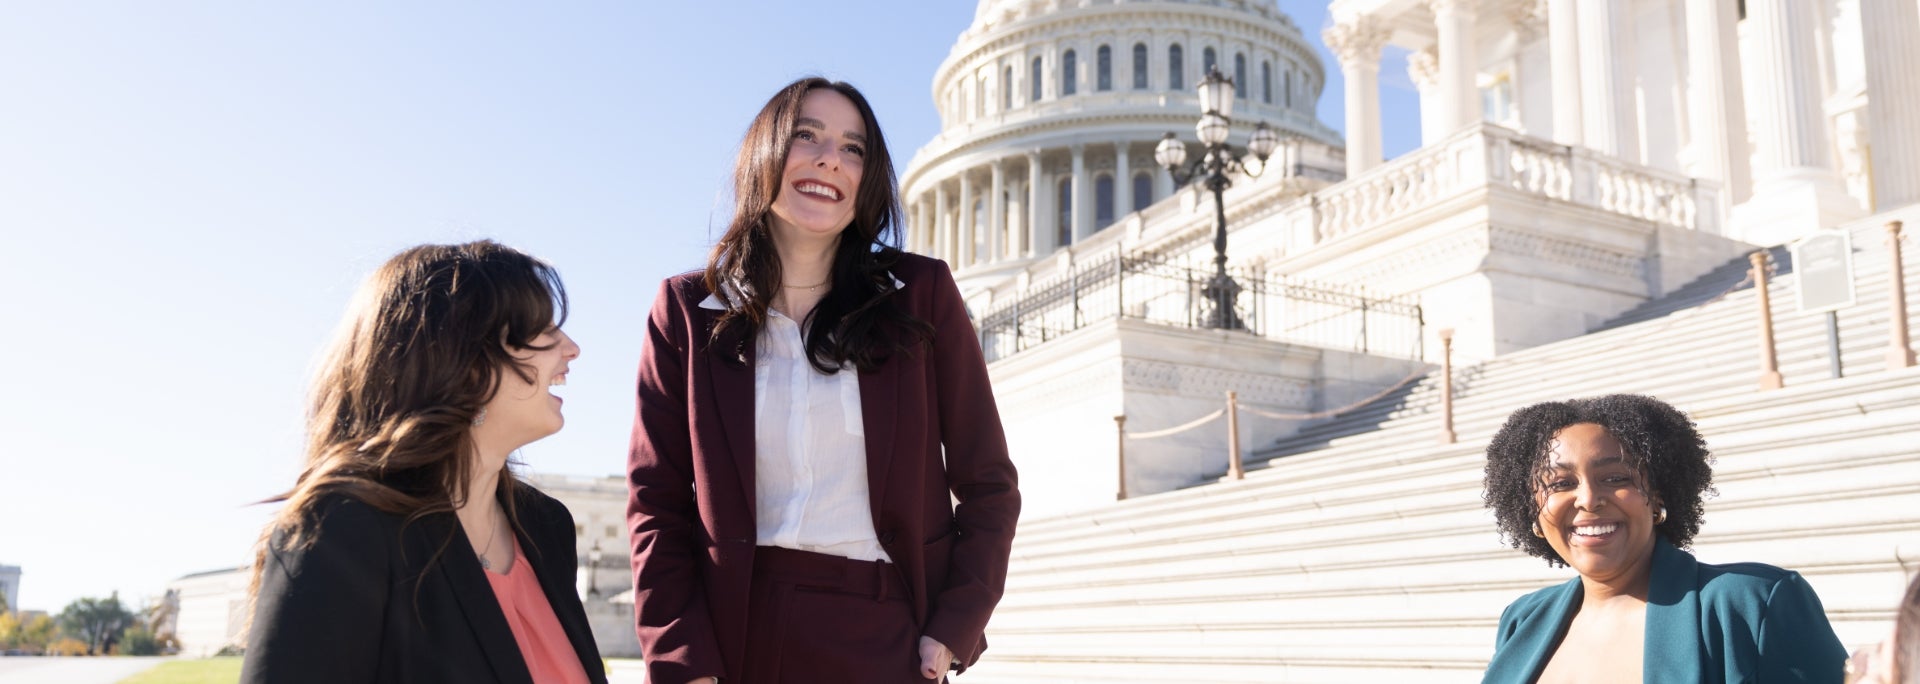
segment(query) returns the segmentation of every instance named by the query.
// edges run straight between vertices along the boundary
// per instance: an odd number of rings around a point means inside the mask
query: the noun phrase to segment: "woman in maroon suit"
[[[973,664],[986,646],[982,633],[1003,588],[1020,500],[980,349],[958,289],[944,263],[898,251],[900,210],[885,141],[868,103],[853,86],[811,77],[786,86],[767,103],[746,132],[735,171],[735,214],[704,270],[666,279],[653,306],[638,381],[638,408],[629,461],[629,516],[635,565],[637,631],[651,682],[893,682],[934,680]]]

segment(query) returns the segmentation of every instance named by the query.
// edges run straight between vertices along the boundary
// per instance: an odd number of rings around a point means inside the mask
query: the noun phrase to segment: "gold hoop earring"
[[[1660,506],[1654,521],[1656,525],[1663,524],[1668,518],[1668,511],[1663,505]]]
[[[1536,520],[1532,525],[1532,532],[1536,537],[1545,538],[1545,536],[1539,523]]]

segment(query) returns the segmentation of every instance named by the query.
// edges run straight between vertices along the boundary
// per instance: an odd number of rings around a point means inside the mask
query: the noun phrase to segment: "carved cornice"
[[[1438,85],[1439,71],[1439,58],[1433,45],[1409,55],[1407,65],[1408,75],[1420,91],[1429,91]]]
[[[1646,271],[1646,259],[1644,255],[1625,252],[1585,242],[1578,242],[1504,226],[1494,226],[1491,230],[1491,252],[1565,266],[1582,273],[1608,275],[1640,280],[1644,279]]]
[[[1333,51],[1344,66],[1356,66],[1377,67],[1383,47],[1391,36],[1391,30],[1381,21],[1373,15],[1361,15],[1346,22],[1337,24],[1323,31],[1322,37],[1327,46]]]
[[[1164,392],[1187,398],[1224,400],[1225,391],[1236,391],[1241,402],[1282,408],[1307,409],[1312,405],[1313,383],[1309,380],[1287,378],[1268,374],[1220,369],[1137,359],[1123,359],[1123,387],[1128,390],[1144,390]]]

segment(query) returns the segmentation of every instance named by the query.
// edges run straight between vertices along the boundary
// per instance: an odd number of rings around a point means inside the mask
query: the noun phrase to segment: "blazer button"
[[[893,543],[895,538],[894,532],[890,530],[880,532],[878,539],[882,545],[888,545]]]

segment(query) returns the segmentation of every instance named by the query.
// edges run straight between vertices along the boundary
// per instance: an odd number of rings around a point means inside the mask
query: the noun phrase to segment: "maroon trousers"
[[[877,561],[859,561],[818,553],[765,546],[756,548],[749,611],[748,638],[743,684],[868,683],[930,683],[919,675],[918,641],[922,629],[914,621],[907,590],[895,566]]]

